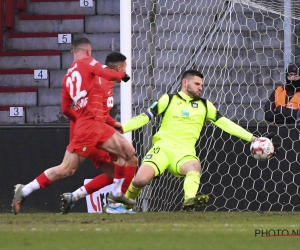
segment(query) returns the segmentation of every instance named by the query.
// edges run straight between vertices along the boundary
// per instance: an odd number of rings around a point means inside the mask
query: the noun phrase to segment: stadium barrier
[[[257,131],[251,131],[257,134],[263,134],[267,131],[273,131],[279,135],[274,140],[279,141],[283,137],[282,145],[286,151],[282,151],[277,158],[266,162],[258,162],[250,156],[249,145],[224,133],[220,133],[211,126],[206,127],[201,133],[212,134],[213,140],[211,149],[202,147],[205,142],[201,141],[197,149],[198,153],[202,146],[200,156],[204,169],[201,181],[201,191],[210,194],[211,198],[210,204],[204,209],[209,211],[224,210],[277,211],[294,211],[299,210],[299,194],[298,189],[300,182],[299,154],[296,149],[300,149],[299,142],[300,135],[299,127],[274,126],[260,125]],[[60,125],[30,125],[0,126],[0,150],[1,154],[0,169],[0,181],[2,189],[0,199],[0,212],[10,212],[13,193],[13,186],[18,183],[28,183],[45,170],[60,163],[63,157],[69,138],[69,129],[67,124]],[[59,212],[59,195],[65,192],[72,191],[81,186],[85,179],[93,178],[101,172],[93,167],[92,163],[87,160],[73,176],[60,181],[44,190],[39,190],[35,192],[27,199],[22,208],[22,212]],[[176,211],[180,209],[182,197],[181,193],[175,197],[171,195],[168,190],[174,190],[181,189],[181,187],[171,185],[167,182],[162,182],[165,187],[160,189],[166,192],[165,201],[159,198],[149,197],[149,211],[162,211],[164,206],[160,202],[164,203],[169,202],[173,204],[168,211]],[[82,198],[75,207],[74,212],[87,212],[86,200]],[[135,140],[141,143],[142,137],[140,130],[135,132],[134,139],[134,144],[140,156],[142,144],[135,144]],[[257,123],[252,126],[248,125],[248,130],[257,129]]]

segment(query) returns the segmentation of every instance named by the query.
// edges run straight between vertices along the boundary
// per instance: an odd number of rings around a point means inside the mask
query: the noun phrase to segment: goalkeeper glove
[[[280,153],[280,150],[279,149],[281,145],[279,142],[272,142],[274,147],[274,152],[272,157],[273,157]],[[271,140],[272,140],[272,139],[275,135],[275,133],[273,132],[269,132],[271,133],[268,133],[262,137],[265,137]]]
[[[130,80],[130,76],[129,75],[125,73],[125,75],[123,79],[122,77],[122,81],[126,82]]]

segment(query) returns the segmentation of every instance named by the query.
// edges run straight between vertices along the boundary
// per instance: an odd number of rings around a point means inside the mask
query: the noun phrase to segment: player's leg
[[[201,165],[198,159],[194,156],[187,156],[183,158],[177,163],[178,169],[178,171],[180,174],[185,176],[184,185],[183,183],[184,194],[184,198],[183,209],[185,210],[189,210],[202,205],[208,202],[209,198],[207,195],[198,195],[197,197],[197,192],[199,188],[200,182],[201,169]]]
[[[115,164],[115,169],[114,184],[112,190],[107,198],[109,202],[114,203],[121,203],[129,205],[134,205],[136,201],[126,198],[121,191],[121,187],[124,180],[125,172],[124,166],[125,166],[127,161],[134,157],[135,150],[133,147],[125,137],[111,127],[106,125],[106,135],[107,137],[102,144],[97,144],[97,147],[114,154],[118,156],[118,161],[116,166]],[[112,130],[115,133],[111,133]]]
[[[162,174],[167,168],[169,164],[169,160],[168,155],[160,146],[156,145],[154,145],[148,152],[144,158],[142,162],[142,165],[140,166],[125,195],[127,198],[134,199],[138,196],[142,188],[148,184],[149,184],[152,179],[156,176],[158,176]]]
[[[106,130],[108,134],[108,130],[110,132],[109,133],[104,143],[99,143],[96,148],[100,148],[110,153],[114,154],[118,156],[118,162],[121,166],[125,166],[126,161],[130,160],[134,156],[135,152],[135,150],[131,143],[121,134],[110,126],[106,126]],[[115,132],[111,133],[111,131],[112,130]]]
[[[137,167],[137,163],[138,161],[136,157],[134,157],[129,161],[127,161],[124,168],[125,170],[125,175],[124,180],[122,184],[121,189],[122,193],[124,194],[126,193],[131,182],[135,174]],[[104,206],[103,211],[107,213],[120,214],[128,213],[131,214],[136,214],[131,209],[127,210],[121,203],[107,203],[109,204]]]
[[[18,214],[20,210],[21,205],[25,200],[25,198],[35,191],[41,188],[45,188],[50,185],[54,182],[65,177],[73,175],[78,168],[81,163],[85,160],[85,158],[76,154],[77,153],[72,153],[67,150],[65,154],[64,158],[61,164],[57,166],[50,168],[45,171],[31,182],[25,185],[19,184],[15,185],[14,199],[13,197],[12,207],[14,214]]]
[[[155,177],[156,173],[155,168],[154,170],[153,164],[149,163],[142,163],[142,164],[139,168],[134,178],[129,186],[127,191],[125,195],[128,198],[134,200],[136,199],[143,187],[150,183],[151,180]],[[126,206],[126,208],[130,208],[133,206]]]
[[[74,201],[75,201],[79,200],[78,199],[86,197],[89,194],[91,194],[100,189],[113,183],[114,173],[114,164],[111,160],[111,158],[108,152],[94,148],[88,158],[92,161],[96,169],[100,169],[103,173],[97,176],[88,183],[80,188],[74,192],[73,191]],[[83,193],[80,191],[83,190]]]
[[[102,169],[100,170],[104,173],[97,176],[89,182],[71,193],[65,193],[61,195],[60,208],[63,214],[67,214],[74,206],[76,201],[89,195],[100,189],[113,183],[115,163],[111,161],[112,157],[115,158],[115,157],[105,151],[94,148],[91,152],[88,158],[92,161],[97,169]],[[125,178],[124,182],[122,186],[122,191],[124,194],[127,190],[136,170],[137,160],[136,157],[127,163],[126,162],[125,173]],[[111,210],[115,213],[129,213],[125,208],[111,206]],[[134,165],[136,166],[129,166]]]
[[[60,209],[62,213],[62,214],[66,214],[70,212],[70,211],[74,206],[77,201],[82,198],[84,198],[89,195],[99,190],[100,189],[113,183],[113,178],[111,178],[104,173],[102,173],[94,178],[89,182],[76,190],[74,192],[64,193],[59,197],[61,198],[60,205]],[[109,164],[113,167],[113,163]]]
[[[121,188],[122,193],[125,194],[127,191],[136,172],[137,168],[138,161],[137,157],[134,156],[133,158],[126,162],[125,171],[125,176],[124,181]]]
[[[113,183],[114,171],[114,163],[110,161],[112,160],[108,152],[94,148],[93,148],[90,153],[88,157],[93,163],[96,169],[100,169],[103,173],[95,177],[91,181],[72,192],[65,193],[61,195],[60,205],[60,209],[62,212],[62,214],[67,214],[74,206],[76,201],[82,198],[84,198],[88,195],[93,193],[98,190]]]

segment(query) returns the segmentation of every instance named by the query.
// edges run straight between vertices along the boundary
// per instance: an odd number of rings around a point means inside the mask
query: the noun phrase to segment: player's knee
[[[77,167],[73,166],[69,164],[64,164],[63,166],[62,164],[60,168],[58,168],[58,174],[63,178],[74,175],[75,171],[76,173]]]
[[[200,165],[195,165],[194,170],[192,170],[200,173],[201,171],[201,165],[199,164]]]
[[[150,173],[140,174],[142,173],[137,173],[133,180],[133,185],[138,188],[141,188],[145,186],[150,183],[150,182],[153,178],[151,174]]]
[[[135,177],[132,182],[133,186],[137,188],[142,188],[148,184],[148,180],[147,180],[144,178],[137,178]]]
[[[201,173],[201,166],[199,162],[191,162],[187,164],[182,165],[180,170],[186,174],[188,172],[192,172],[190,171],[197,172]]]
[[[63,177],[68,177],[74,175],[76,171],[75,169],[67,169],[61,173]]]

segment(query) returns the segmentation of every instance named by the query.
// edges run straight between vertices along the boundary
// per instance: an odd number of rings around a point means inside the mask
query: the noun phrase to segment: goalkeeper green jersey
[[[253,134],[243,128],[225,117],[221,116],[216,107],[208,100],[200,98],[201,99],[194,99],[181,91],[173,95],[164,94],[157,102],[153,103],[149,109],[144,113],[131,119],[123,124],[123,128],[125,133],[139,128],[148,123],[153,118],[158,115],[162,115],[161,124],[159,130],[152,138],[153,144],[160,140],[171,143],[169,144],[180,144],[188,148],[194,148],[206,120],[208,120],[221,129],[226,132],[249,142],[252,140]]]

